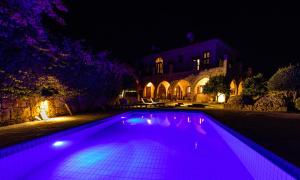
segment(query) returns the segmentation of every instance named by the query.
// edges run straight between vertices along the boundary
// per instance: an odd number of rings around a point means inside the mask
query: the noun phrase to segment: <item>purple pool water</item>
[[[37,140],[1,150],[0,158],[0,179],[131,179],[244,179],[295,179],[294,177],[231,135],[203,113],[189,112],[143,111],[138,111],[119,115],[102,122],[77,128]]]

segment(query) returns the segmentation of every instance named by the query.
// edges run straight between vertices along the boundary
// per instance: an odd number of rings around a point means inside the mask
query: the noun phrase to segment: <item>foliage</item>
[[[0,81],[1,85],[0,90],[0,98],[5,98],[10,97],[14,98],[21,97],[27,97],[34,93],[34,87],[32,83],[34,80],[34,76],[29,72],[19,71],[15,74],[11,74],[7,73],[3,70],[0,70]]]
[[[64,25],[65,23],[59,14],[68,11],[60,0],[24,0],[20,1],[14,0],[2,0],[0,4],[0,66],[2,69],[0,73],[0,79],[1,85],[0,89],[1,97],[26,97],[35,95],[69,97],[76,95],[81,91],[81,96],[90,96],[92,100],[97,100],[102,98],[102,102],[106,102],[115,97],[119,93],[121,89],[128,86],[130,81],[135,79],[132,69],[124,65],[117,63],[117,60],[112,58],[110,52],[103,52],[93,53],[83,46],[81,41],[73,41],[65,37],[59,38],[53,34],[50,34],[43,24],[43,19],[47,17],[54,20],[58,24]]]
[[[246,105],[253,104],[253,102],[252,98],[248,97],[250,96],[240,95],[236,95],[238,96],[230,96],[227,102],[227,104],[238,105]]]
[[[246,78],[244,82],[244,89],[243,94],[249,96],[254,97],[254,99],[256,99],[264,95],[267,91],[266,82],[263,76],[263,74],[259,73],[257,75],[250,77]]]
[[[67,10],[62,4],[60,0],[24,0],[20,1],[14,0],[3,0],[0,4],[0,54],[1,59],[0,64],[2,68],[8,72],[13,73],[17,70],[25,70],[29,67],[36,67],[36,71],[38,69],[44,70],[41,66],[45,67],[49,65],[49,59],[56,58],[58,50],[54,43],[49,40],[48,32],[43,25],[42,20],[44,16],[48,16],[58,23],[63,24],[64,22],[62,18],[55,12],[66,12]]]
[[[269,79],[268,84],[268,89],[272,91],[299,91],[300,89],[300,68],[299,66],[291,65],[290,66],[279,68],[277,72]]]
[[[220,75],[222,76],[215,76],[210,78],[208,82],[207,82],[203,88],[203,93],[209,94],[213,94],[222,93],[228,95],[230,91],[229,84],[228,80],[224,76]]]
[[[300,98],[297,98],[295,101],[295,108],[298,110],[300,110]]]
[[[288,107],[288,102],[284,96],[283,94],[278,94],[280,93],[274,94],[275,93],[270,93],[266,95],[257,100],[254,105],[254,109],[258,111],[287,111]]]
[[[66,86],[62,84],[61,83],[58,79],[53,76],[41,76],[43,77],[39,77],[35,83],[35,93],[38,95],[45,97],[50,97],[48,96],[55,97],[70,97],[78,95],[78,92],[74,90],[70,89]]]

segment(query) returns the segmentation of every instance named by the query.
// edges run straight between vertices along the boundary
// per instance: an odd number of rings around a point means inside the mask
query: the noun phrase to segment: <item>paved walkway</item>
[[[0,128],[0,148],[4,147],[21,142],[27,140],[42,136],[55,132],[59,131],[84,124],[93,121],[102,119],[120,113],[118,112],[102,112],[104,113],[87,114],[83,115],[67,116],[52,118],[50,120],[42,121],[35,121],[1,127]]]

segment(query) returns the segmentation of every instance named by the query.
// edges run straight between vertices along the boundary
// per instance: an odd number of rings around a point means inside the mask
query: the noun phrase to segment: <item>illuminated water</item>
[[[17,149],[16,152],[9,155],[2,155],[2,159],[0,159],[0,179],[96,179],[213,179],[241,179],[243,180],[252,179],[255,174],[251,174],[233,150],[223,139],[213,126],[212,121],[203,114],[190,112],[163,112],[148,111],[123,114],[110,119],[103,123],[99,123],[87,128],[81,128],[66,134],[47,138],[35,145],[13,147],[7,152]]]

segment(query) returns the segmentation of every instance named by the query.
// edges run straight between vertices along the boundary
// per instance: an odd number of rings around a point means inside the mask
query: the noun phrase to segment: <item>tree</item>
[[[212,95],[217,96],[217,101],[219,97],[216,95],[221,94],[223,94],[228,95],[230,91],[229,85],[229,81],[227,80],[225,76],[219,75],[221,76],[215,76],[210,78],[208,82],[207,82],[203,88],[203,93],[210,94],[214,94]]]
[[[290,65],[289,66],[281,68],[279,68],[275,74],[270,78],[268,82],[268,86],[269,90],[276,91],[299,91],[300,89],[300,66]]]
[[[257,75],[246,78],[244,82],[244,89],[243,93],[244,95],[254,97],[252,98],[256,99],[262,96],[267,92],[267,88],[265,78],[264,80],[263,74],[259,73]]]
[[[8,73],[15,73],[20,70],[25,71],[29,69],[35,73],[44,73],[53,62],[59,59],[59,50],[56,45],[56,42],[51,42],[49,34],[43,23],[43,18],[48,17],[56,22],[60,24],[64,24],[64,20],[58,14],[67,11],[60,0],[24,0],[20,1],[16,0],[4,0],[0,2],[0,67]]]
[[[43,23],[44,18],[52,19],[57,23],[62,25],[66,24],[60,14],[67,11],[66,7],[62,4],[61,0],[4,0],[0,2],[0,65],[1,69],[0,76],[1,85],[0,90],[1,96],[20,97],[25,97],[38,94],[44,96],[73,95],[73,90],[80,91],[82,96],[89,96],[92,100],[103,99],[104,104],[114,98],[127,83],[121,83],[128,80],[127,76],[132,76],[132,70],[126,66],[121,64],[108,53],[94,53],[82,45],[82,41],[75,41],[71,40],[66,37],[60,37],[50,33]]]

